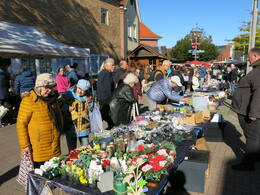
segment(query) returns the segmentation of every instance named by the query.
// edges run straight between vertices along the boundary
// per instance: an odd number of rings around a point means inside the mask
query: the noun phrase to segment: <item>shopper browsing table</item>
[[[57,102],[58,94],[55,89],[55,80],[50,73],[39,74],[36,80],[35,87],[33,90],[31,90],[27,96],[23,97],[19,110],[16,127],[21,151],[21,155],[24,152],[31,153],[33,159],[35,169],[37,168],[45,162],[53,157],[57,157],[61,155],[60,144],[60,135],[63,128],[63,118],[61,112],[59,103]]]
[[[179,101],[186,102],[188,101],[188,99],[183,97],[184,96],[179,95],[179,88],[183,86],[182,85],[179,77],[177,76],[172,76],[172,77],[164,79],[161,80],[157,82],[148,90],[147,94],[148,100],[148,104],[149,110],[153,110],[156,109],[157,104],[159,104],[164,103],[167,99],[171,100],[175,102],[181,102]]]

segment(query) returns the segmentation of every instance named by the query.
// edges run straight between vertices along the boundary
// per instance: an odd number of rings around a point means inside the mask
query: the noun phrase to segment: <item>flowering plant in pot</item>
[[[173,159],[171,155],[170,156],[166,149],[161,149],[157,151],[158,152],[148,154],[148,158],[146,162],[141,168],[142,171],[145,179],[151,183],[159,183],[163,176],[167,174],[168,172],[168,168],[172,165],[173,161]]]

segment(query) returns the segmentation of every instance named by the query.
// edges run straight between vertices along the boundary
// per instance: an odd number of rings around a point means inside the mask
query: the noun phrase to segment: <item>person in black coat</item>
[[[229,74],[229,80],[231,91],[231,96],[233,96],[236,89],[238,77],[238,71],[235,65],[233,64],[231,64],[231,72]]]
[[[6,72],[0,68],[0,105],[4,105],[8,103],[8,99],[10,94],[9,95],[10,82],[9,84],[10,80],[10,77],[7,72]]]
[[[131,117],[131,112],[132,106],[136,101],[136,100],[133,94],[133,90],[132,88],[134,87],[135,83],[139,82],[138,77],[132,73],[128,73],[123,81],[116,89],[114,93],[111,101],[109,105],[110,105],[110,115],[116,127],[117,126],[121,124],[126,124],[130,123]]]
[[[114,60],[111,58],[109,58],[102,64],[100,73],[98,74],[97,89],[97,99],[99,103],[101,115],[103,120],[105,120],[108,124],[108,129],[111,129],[113,126],[113,122],[110,117],[109,114],[109,103],[111,99],[114,88],[114,84],[112,76],[112,74],[114,67]]]
[[[241,127],[246,138],[246,149],[244,157],[240,163],[232,166],[232,169],[236,170],[245,171],[252,171],[256,168],[254,166],[257,160],[259,160],[260,154],[260,101],[259,103],[260,97],[260,48],[252,48],[249,53],[249,61],[253,69],[245,76],[241,79],[238,84],[237,89],[234,94],[232,102],[232,110],[238,114],[238,119]]]

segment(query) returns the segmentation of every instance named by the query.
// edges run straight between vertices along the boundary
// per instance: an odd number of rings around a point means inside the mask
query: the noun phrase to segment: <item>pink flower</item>
[[[142,167],[142,171],[145,172],[146,172],[153,168],[154,167],[148,164],[146,164],[146,165]]]
[[[147,155],[140,155],[140,157],[144,159],[148,157]]]
[[[163,160],[165,161],[160,161],[159,164],[162,168],[163,167],[166,165],[167,161]]]
[[[161,149],[156,152],[160,155],[167,156],[168,156],[168,152],[167,154],[166,149]]]

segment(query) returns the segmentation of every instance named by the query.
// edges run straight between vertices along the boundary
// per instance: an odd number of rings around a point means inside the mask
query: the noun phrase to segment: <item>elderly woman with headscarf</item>
[[[110,105],[110,114],[113,121],[116,126],[120,125],[121,124],[127,124],[130,122],[132,105],[136,102],[136,100],[133,94],[133,88],[135,84],[135,83],[139,82],[138,78],[135,74],[131,73],[128,73],[121,84],[117,87],[114,93],[111,101],[109,105]]]
[[[21,155],[24,152],[31,153],[35,168],[39,167],[41,165],[46,161],[54,157],[60,156],[61,152],[60,147],[60,137],[63,126],[63,120],[59,104],[57,100],[58,96],[55,87],[55,80],[50,73],[39,74],[36,79],[35,88],[31,90],[27,96],[23,97],[19,110],[16,127],[21,151]]]

